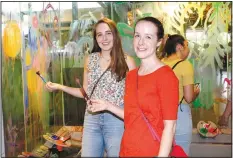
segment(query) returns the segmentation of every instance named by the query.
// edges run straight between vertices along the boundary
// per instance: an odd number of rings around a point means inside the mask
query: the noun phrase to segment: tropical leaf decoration
[[[214,77],[216,76],[215,61],[218,67],[222,68],[222,63],[220,58],[224,56],[224,53],[229,52],[230,48],[227,43],[222,44],[218,37],[221,33],[228,32],[228,24],[230,20],[230,16],[229,5],[231,3],[215,2],[180,2],[178,8],[174,12],[174,16],[171,17],[171,22],[169,25],[178,33],[186,37],[185,29],[185,25],[187,25],[187,21],[190,17],[188,16],[195,11],[198,15],[196,20],[192,26],[188,26],[193,30],[195,30],[201,22],[201,27],[203,26],[204,31],[204,35],[207,36],[202,44],[197,44],[200,46],[197,50],[200,52],[195,51],[195,53],[200,60],[198,64],[204,68],[208,65],[211,65]],[[204,15],[205,10],[208,4],[212,6],[208,11],[206,15]],[[192,41],[196,47],[195,41]],[[223,17],[223,13],[225,13],[224,15]],[[192,49],[191,52],[192,54]]]
[[[129,25],[125,23],[119,23],[121,22],[117,23],[117,28],[121,36],[127,36],[131,38],[133,38],[133,28],[129,26]]]
[[[151,16],[151,13],[143,13],[143,15],[141,16],[146,17]]]
[[[217,2],[180,2],[179,4],[179,8],[174,11],[174,16],[171,17],[171,21],[170,26],[178,33],[184,36],[186,36],[185,28],[187,28],[187,24],[190,17],[195,12],[197,15],[197,17],[191,26],[188,27],[195,32],[198,28],[199,29],[203,28],[203,36],[197,41],[190,41],[190,60],[194,67],[196,72],[195,79],[197,82],[201,82],[202,90],[198,98],[194,102],[194,107],[204,107],[208,109],[212,107],[213,103],[213,97],[212,93],[216,85],[216,67],[222,68],[222,63],[221,59],[230,49],[227,42],[223,43],[222,41],[227,41],[223,39],[220,40],[222,34],[228,32],[228,24],[230,20],[229,7],[229,3]],[[211,6],[206,13],[205,13],[207,6]],[[221,14],[225,13],[224,16]],[[209,76],[204,75],[208,74]]]
[[[229,45],[230,39],[226,39],[228,35],[229,27],[229,22],[231,22],[230,8],[230,2],[163,2],[148,2],[143,6],[138,8],[142,13],[149,12],[153,16],[157,18],[162,22],[165,29],[165,33],[173,34],[175,33],[180,34],[186,37],[188,29],[194,32],[200,30],[203,32],[201,37],[195,41],[195,40],[189,41],[190,49],[190,54],[189,58],[194,67],[196,73],[195,78],[195,82],[201,82],[202,87],[201,88],[202,90],[197,99],[194,103],[196,107],[203,107],[210,108],[213,104],[213,97],[212,93],[216,85],[217,84],[215,80],[216,76],[216,68],[222,68],[223,66],[221,59],[225,54],[230,52],[230,48]],[[170,12],[168,9],[164,9],[171,3],[168,8],[174,9],[173,14],[169,13]],[[209,76],[204,75],[208,74]]]
[[[188,16],[191,14],[195,11],[197,12],[198,16],[195,23],[191,26],[189,26],[190,28],[194,30],[196,28],[200,21],[203,21],[204,15],[203,13],[206,8],[206,3],[204,2],[193,2],[185,3],[179,2],[179,7],[174,10],[174,14],[171,18],[171,25],[176,31],[178,33],[185,37],[185,31],[186,31],[184,26],[187,22],[190,17]]]
[[[208,16],[205,21],[204,30],[208,37],[207,41],[206,42],[207,47],[203,50],[200,53],[202,61],[198,64],[203,68],[210,64],[211,66],[214,77],[216,77],[216,66],[222,69],[223,65],[221,59],[226,53],[230,53],[230,48],[229,44],[230,40],[228,36],[228,29],[229,17],[231,17],[231,12],[229,8],[230,3],[226,2],[227,3],[219,2],[212,2],[212,7],[209,11],[209,13],[212,12],[212,14],[208,14]],[[211,25],[207,25],[207,21],[211,23]],[[220,36],[222,35],[226,34],[225,35],[227,36]],[[224,17],[223,13],[225,13]]]
[[[113,2],[113,7],[116,14],[119,18],[117,22],[122,22],[126,23],[127,21],[127,14],[126,14],[128,11],[129,10],[132,8],[132,2],[115,2],[114,4]]]
[[[204,23],[204,35],[207,37],[204,41],[199,50],[199,59],[197,63],[196,61],[195,68],[196,72],[195,79],[202,83],[202,88],[201,92],[198,97],[193,103],[195,107],[204,107],[210,109],[214,104],[215,97],[217,97],[214,92],[218,88],[217,79],[217,68],[223,69],[223,64],[221,59],[225,54],[230,52],[230,48],[227,44],[231,41],[228,38],[228,21],[230,21],[229,16],[230,18],[229,9],[229,4],[220,2],[211,2],[211,6],[206,15]],[[225,16],[221,16],[221,13],[225,13]]]
[[[171,18],[172,18],[168,13],[167,11],[169,11],[165,8],[168,4],[168,2],[167,2],[147,2],[143,4],[145,5],[137,5],[138,7],[136,11],[135,11],[136,13],[138,9],[139,10],[141,11],[141,17],[151,16],[156,18],[161,21],[164,27],[165,33],[166,34],[172,34],[177,32],[177,30],[172,29]],[[173,7],[175,8],[180,3],[174,3]],[[171,2],[169,2],[169,3],[173,3]]]

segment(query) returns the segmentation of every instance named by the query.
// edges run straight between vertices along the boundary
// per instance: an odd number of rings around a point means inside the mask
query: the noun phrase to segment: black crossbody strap
[[[185,61],[183,60],[181,60],[177,62],[172,68],[173,69],[181,62]]]
[[[185,60],[181,60],[177,62],[172,68],[173,69],[180,63],[184,61]],[[179,106],[181,104],[184,98],[184,96],[183,96],[179,103]],[[181,106],[180,109],[182,112]]]
[[[110,68],[109,66],[102,74],[96,82],[91,92],[90,97],[90,99],[92,95],[97,86],[98,83],[102,77]]]

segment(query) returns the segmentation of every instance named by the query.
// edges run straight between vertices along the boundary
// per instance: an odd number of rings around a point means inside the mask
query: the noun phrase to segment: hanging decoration
[[[21,32],[19,27],[16,21],[8,21],[5,28],[4,27],[3,42],[3,47],[5,55],[9,57],[14,58],[17,56],[20,51],[22,42],[21,37]]]
[[[45,23],[46,16],[48,9],[50,9],[51,8],[54,14],[53,23],[53,30],[54,32],[58,32],[59,28],[59,22],[58,18],[56,14],[56,12],[53,6],[49,3],[45,8],[44,7],[42,12],[44,20]],[[50,29],[46,29],[44,30],[40,30],[42,34],[43,37],[44,35],[48,43],[49,47],[52,47],[53,45],[52,40],[51,42],[51,38],[52,34],[51,36],[52,31],[51,29],[49,30]]]

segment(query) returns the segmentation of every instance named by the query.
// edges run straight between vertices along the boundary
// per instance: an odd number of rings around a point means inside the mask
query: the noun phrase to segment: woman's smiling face
[[[141,21],[139,22],[138,22],[135,28],[134,39],[133,41],[134,49],[137,55],[140,59],[144,59],[149,57],[153,55],[155,55],[156,49],[160,43],[158,40],[157,34],[158,28],[152,22],[146,21]]]
[[[100,48],[104,51],[111,51],[113,47],[113,35],[111,30],[108,25],[109,24],[103,23],[101,23],[97,25],[96,30],[96,40]]]

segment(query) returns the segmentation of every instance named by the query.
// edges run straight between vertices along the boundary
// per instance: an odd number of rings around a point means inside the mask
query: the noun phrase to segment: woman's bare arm
[[[160,147],[158,155],[158,157],[168,157],[170,153],[172,146],[174,136],[176,127],[176,120],[164,120],[164,128],[161,139]]]
[[[69,94],[76,97],[83,98],[85,97],[83,95],[80,88],[69,87],[64,85],[59,84],[50,82],[47,82],[46,84],[46,88],[50,91],[60,90]],[[84,63],[84,68],[83,83],[83,87],[86,92],[87,88],[87,82],[88,78],[87,76],[88,72],[87,65],[89,59],[87,58],[89,57],[86,57]]]
[[[194,101],[198,95],[200,91],[199,87],[197,86],[199,85],[197,85],[189,84],[191,85],[187,85],[183,87],[184,97],[185,101],[188,103],[190,103]]]

